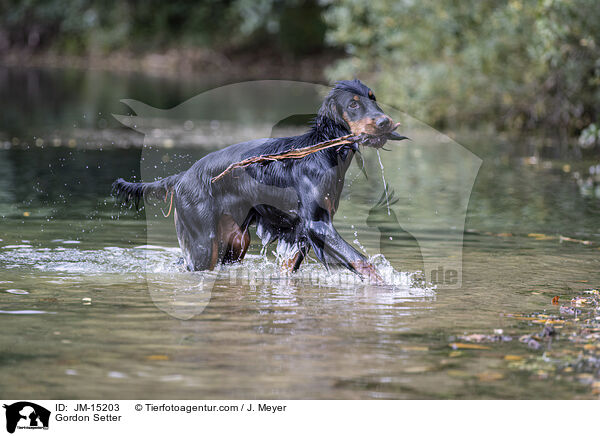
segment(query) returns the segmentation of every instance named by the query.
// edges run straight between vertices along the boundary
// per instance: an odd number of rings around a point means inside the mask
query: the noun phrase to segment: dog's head
[[[326,98],[320,110],[320,115],[331,119],[336,123],[345,127],[354,135],[364,134],[385,139],[393,139],[388,136],[398,127],[400,123],[395,123],[378,105],[373,91],[357,79],[350,81],[339,81]],[[371,140],[364,145],[379,146],[379,141]]]

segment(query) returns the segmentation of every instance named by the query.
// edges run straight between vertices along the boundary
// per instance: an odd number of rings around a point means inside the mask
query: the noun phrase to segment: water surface
[[[164,288],[169,304],[185,305],[199,274],[184,272],[177,263],[180,255],[169,218],[162,231],[147,239],[145,212],[117,209],[109,195],[111,182],[118,177],[140,177],[140,149],[105,149],[101,151],[67,146],[13,146],[0,152],[0,372],[0,390],[6,398],[338,398],[593,398],[592,389],[573,373],[541,365],[549,353],[572,348],[567,336],[559,334],[551,345],[535,350],[518,341],[519,336],[541,331],[541,325],[509,315],[558,314],[559,308],[550,302],[558,294],[564,302],[599,284],[600,207],[597,199],[582,194],[571,173],[559,166],[528,165],[498,140],[479,138],[467,147],[484,159],[470,198],[464,239],[462,286],[459,290],[422,282],[417,272],[423,265],[415,240],[380,212],[371,212],[383,190],[376,155],[365,156],[369,179],[358,178],[353,196],[344,201],[335,223],[348,240],[356,239],[397,282],[383,288],[351,281],[351,273],[330,273],[311,260],[300,277],[281,276],[270,249],[264,255],[256,238],[245,263],[218,272],[206,309],[189,319],[175,318],[158,307],[155,290]],[[414,216],[422,236],[437,240],[442,252],[448,235],[433,226],[435,217],[413,211],[429,201],[425,193],[436,191],[440,208],[450,208],[457,198],[452,186],[438,186],[443,162],[427,151],[404,147],[382,157],[388,185],[400,199],[395,213]],[[460,335],[477,333],[490,334],[499,329],[513,341],[485,345],[486,349],[451,349]],[[47,125],[59,125],[52,108],[35,108]],[[12,130],[5,117],[3,128],[8,137],[25,135],[20,123]],[[374,225],[356,230],[357,215],[373,217]],[[77,105],[94,98],[66,93]],[[104,78],[109,83],[126,84],[130,78]],[[236,279],[260,272],[259,280]]]

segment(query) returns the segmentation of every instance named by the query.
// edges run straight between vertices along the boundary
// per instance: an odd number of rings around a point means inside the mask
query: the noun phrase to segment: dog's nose
[[[389,128],[391,124],[391,120],[390,118],[386,116],[381,116],[383,117],[379,117],[376,121],[376,124],[377,128],[381,129],[385,129]]]

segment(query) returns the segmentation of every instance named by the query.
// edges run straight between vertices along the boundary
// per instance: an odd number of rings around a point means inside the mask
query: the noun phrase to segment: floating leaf
[[[485,372],[477,374],[479,381],[487,382],[490,381],[495,381],[500,380],[504,378],[504,375],[498,372]]]
[[[553,240],[557,238],[554,236],[549,236],[545,234],[541,233],[530,233],[526,236],[536,239],[535,240],[543,241],[541,240]]]
[[[404,351],[428,351],[429,349],[428,347],[424,346],[405,346],[401,348]]]
[[[523,357],[516,355],[505,355],[504,358],[505,360],[510,361],[518,361],[523,359]]]
[[[566,241],[580,243],[584,245],[592,245],[592,242],[588,240],[581,240],[563,236],[561,234],[560,238],[560,242]]]
[[[166,355],[148,355],[150,356],[146,356],[147,361],[148,360],[155,361],[165,361],[169,360],[169,357]]]
[[[565,320],[557,319],[535,319],[531,322],[538,324],[563,324],[567,322]]]

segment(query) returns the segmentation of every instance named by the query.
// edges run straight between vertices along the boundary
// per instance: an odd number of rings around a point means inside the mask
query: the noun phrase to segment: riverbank
[[[0,66],[26,68],[71,68],[85,70],[94,70],[127,73],[141,73],[155,77],[178,78],[188,78],[200,75],[219,76],[224,81],[266,79],[278,79],[301,80],[316,82],[326,82],[324,72],[327,67],[341,57],[341,53],[333,50],[314,55],[301,57],[281,54],[269,49],[221,52],[206,48],[170,48],[165,50],[139,53],[124,49],[106,53],[92,53],[85,55],[68,55],[51,50],[37,51],[22,49],[13,49],[0,51]]]

